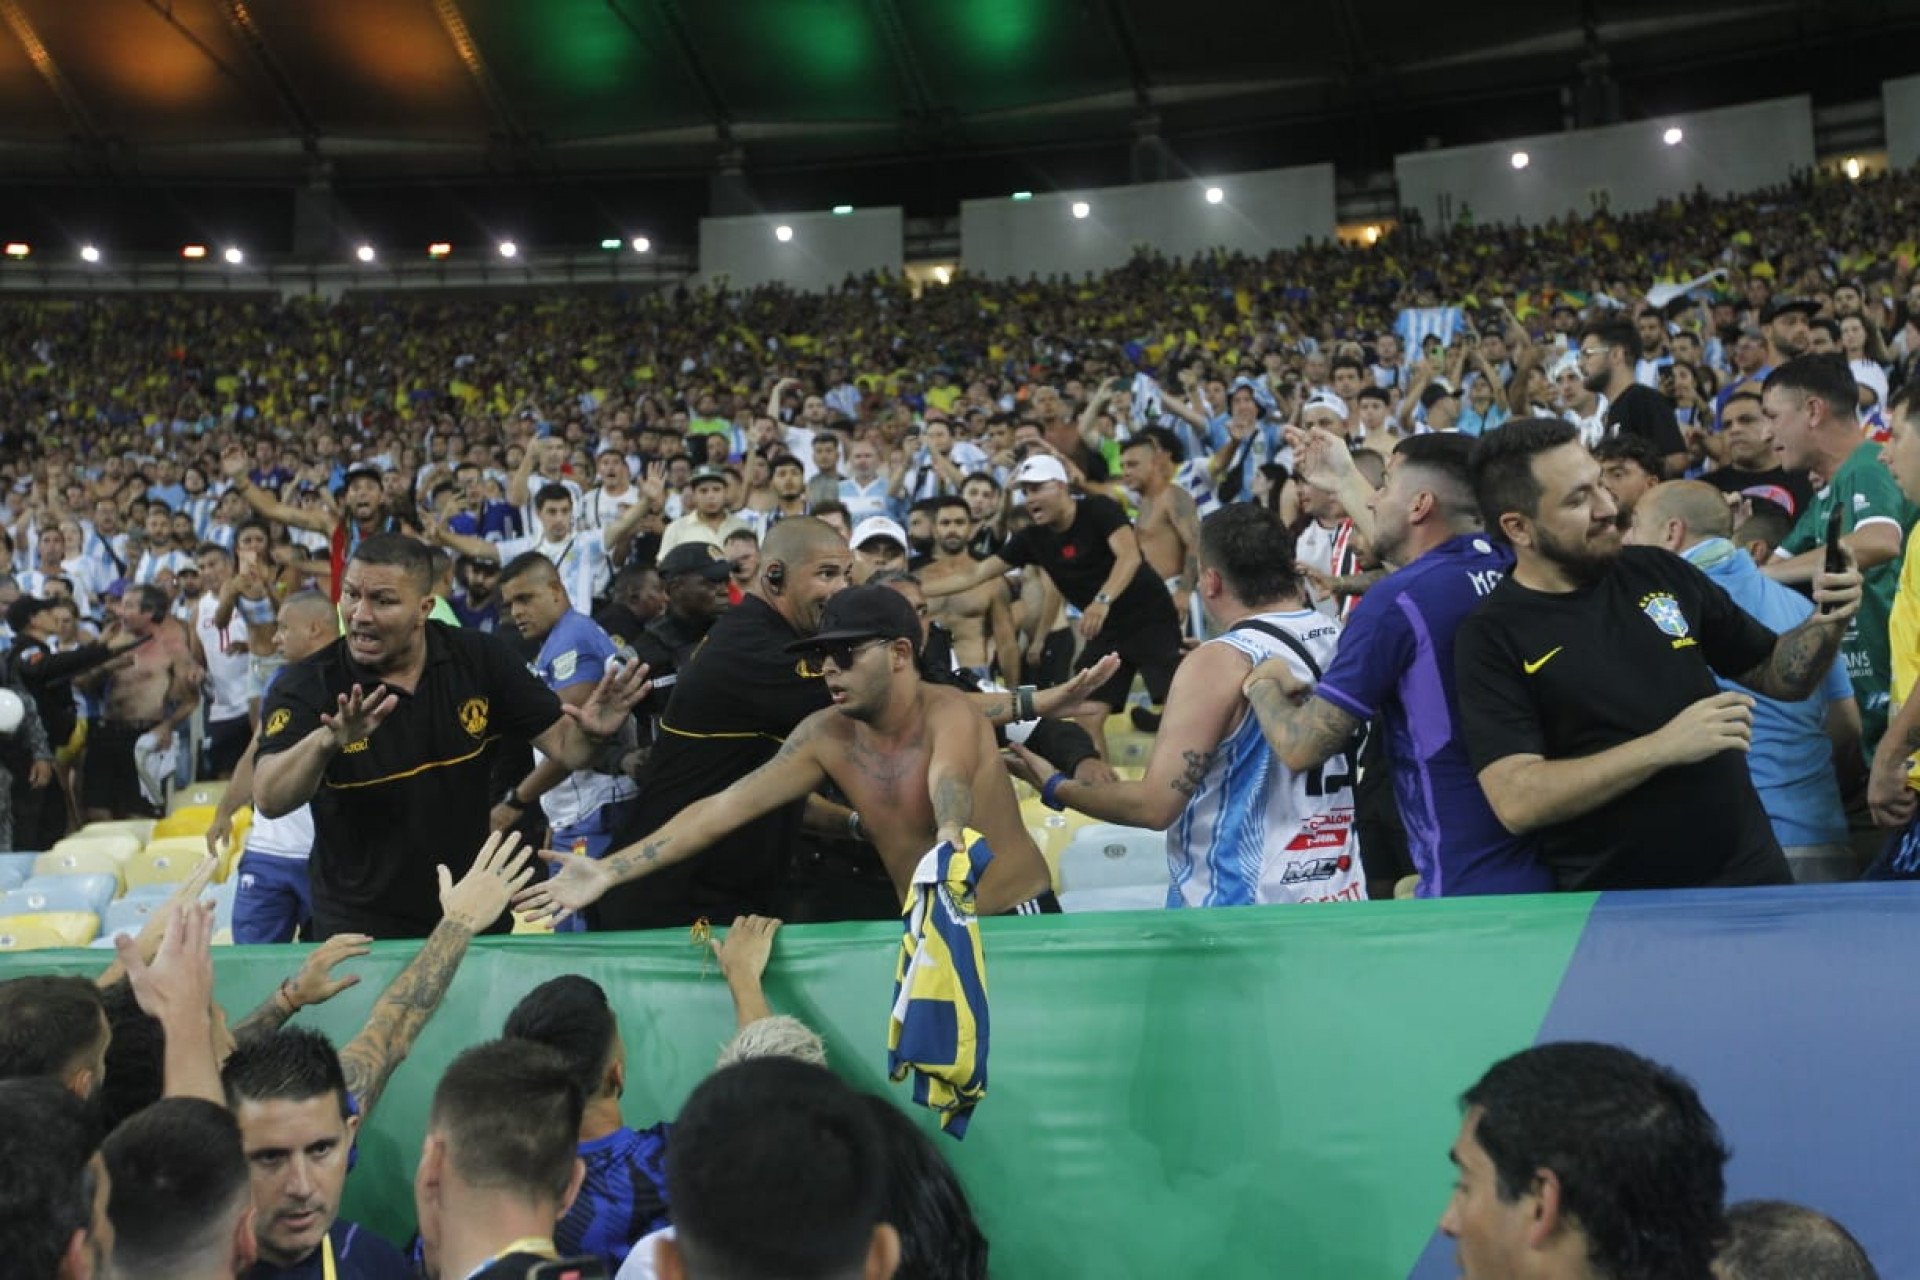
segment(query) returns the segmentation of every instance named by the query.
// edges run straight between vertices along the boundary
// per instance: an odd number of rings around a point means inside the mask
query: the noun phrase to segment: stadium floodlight
[[[1679,145],[1684,137],[1683,131],[1678,127],[1670,127],[1663,132],[1662,139],[1664,144],[1670,147]]]
[[[371,263],[375,260],[376,252],[372,245],[363,243],[356,248],[355,257],[362,263]]]
[[[854,207],[850,204],[841,204],[832,207],[831,212],[835,215],[849,215],[854,211]]]
[[[517,256],[518,252],[517,244],[510,240],[499,242],[497,250],[501,257],[511,259]]]
[[[1526,151],[1517,151],[1511,154],[1510,160],[1512,167],[1516,170],[1522,170],[1528,167],[1531,158]]]
[[[944,265],[934,267],[933,274],[935,280],[942,285],[950,284],[952,276],[951,269]]]
[[[784,243],[790,242],[793,238],[794,233],[792,227],[786,224],[779,224],[774,229],[774,235],[777,241]]]
[[[1011,199],[1017,201],[1028,201],[1033,199],[1033,192],[1023,190],[1021,191],[1016,191],[1011,194]]]
[[[439,259],[449,256],[452,248],[451,244],[447,242],[433,242],[426,248],[430,258]]]
[[[193,260],[205,259],[208,252],[206,246],[199,244],[189,244],[182,247],[181,254],[183,258]]]
[[[29,256],[31,252],[31,246],[25,242],[7,242],[4,246],[4,252],[7,257],[15,259],[23,259]]]
[[[1205,191],[1205,200],[1211,204],[1221,204],[1224,199],[1224,192],[1222,188],[1217,186],[1210,186]]]
[[[1370,224],[1365,228],[1364,235],[1366,242],[1370,245],[1376,244],[1380,238],[1381,234],[1381,230],[1379,226]]]
[[[222,256],[224,261],[230,265],[241,265],[244,260],[244,252],[239,248],[230,246],[223,251]]]
[[[618,250],[621,246],[622,242],[617,238],[603,238],[600,242],[599,247],[603,250]]]
[[[92,244],[82,246],[78,254],[84,262],[91,264],[97,263],[102,259],[101,251]]]
[[[1071,207],[1071,214],[1076,219],[1085,219],[1090,216],[1091,208],[1089,203],[1085,201],[1075,201]]]
[[[643,254],[649,252],[651,248],[651,241],[646,236],[638,236],[631,239],[630,246],[634,252]]]
[[[1851,180],[1859,180],[1863,171],[1862,164],[1858,157],[1848,157],[1843,166],[1845,174]]]

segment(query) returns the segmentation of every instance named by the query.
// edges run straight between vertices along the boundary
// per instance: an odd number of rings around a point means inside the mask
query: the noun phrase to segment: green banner
[[[1004,918],[985,922],[992,1024],[990,1090],[964,1140],[937,1139],[968,1187],[992,1244],[995,1277],[1192,1276],[1363,1280],[1406,1276],[1447,1200],[1457,1094],[1496,1058],[1532,1043],[1589,914],[1590,896]],[[625,1114],[636,1125],[671,1117],[732,1032],[728,992],[709,954],[684,934],[648,933],[572,938],[511,937],[479,943],[362,1137],[360,1165],[350,1179],[345,1213],[402,1242],[413,1231],[411,1179],[437,1068],[466,1045],[493,1036],[520,995],[552,975],[576,971],[603,983],[620,1015],[630,1063]],[[885,1038],[898,926],[881,923],[783,929],[767,976],[770,1001],[823,1033],[834,1068],[858,1086],[907,1102],[907,1087],[885,1081]],[[413,952],[413,944],[387,943],[356,965],[363,983],[302,1018],[343,1042],[359,1028],[380,989]],[[293,948],[238,948],[218,953],[220,996],[235,1017],[268,995],[301,954]],[[104,965],[106,956],[69,953],[0,957],[0,974]]]

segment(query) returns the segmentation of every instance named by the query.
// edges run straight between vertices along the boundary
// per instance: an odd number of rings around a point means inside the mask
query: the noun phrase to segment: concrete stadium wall
[[[1897,169],[1920,164],[1920,75],[1916,75],[1883,82],[1884,123],[1889,165]]]
[[[1476,224],[1509,223],[1539,224],[1571,213],[1587,215],[1601,202],[1616,212],[1635,212],[1702,187],[1714,194],[1736,194],[1778,184],[1815,163],[1810,99],[1802,96],[1605,127],[1397,156],[1395,170],[1401,208],[1418,210],[1429,229],[1453,224],[1467,205]],[[1662,134],[1676,126],[1684,133],[1679,145],[1666,146]],[[1530,160],[1524,169],[1513,168],[1514,153],[1525,152]]]
[[[800,291],[821,291],[840,285],[847,275],[883,270],[898,274],[902,270],[904,250],[903,210],[897,206],[834,214],[829,212],[753,215],[702,219],[700,226],[698,260],[700,281],[711,283],[723,279],[740,288],[780,282]],[[774,232],[781,224],[793,229],[792,239],[781,243]]]
[[[967,271],[990,278],[1022,278],[1062,273],[1078,276],[1123,265],[1142,244],[1182,257],[1219,248],[1259,254],[1333,236],[1335,222],[1334,167],[1325,164],[1170,182],[1039,194],[1026,201],[1003,197],[963,202],[961,212],[961,258]],[[1088,218],[1074,219],[1071,207],[1080,200],[1091,206]],[[1219,204],[1207,203],[1204,192],[1213,185],[1223,190]]]

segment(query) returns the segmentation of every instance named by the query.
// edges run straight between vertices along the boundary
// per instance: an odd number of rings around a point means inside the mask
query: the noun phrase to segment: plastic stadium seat
[[[101,916],[117,894],[118,882],[113,876],[101,874],[37,874],[18,888],[8,891],[0,909],[10,914],[76,911]]]
[[[167,899],[163,897],[146,898],[123,898],[110,904],[101,926],[103,935],[108,937],[121,932],[136,934],[144,927],[149,916],[164,906]]]
[[[1168,878],[1164,834],[1158,831],[1093,822],[1077,830],[1061,856],[1060,873],[1064,889],[1069,892],[1111,888],[1157,886],[1164,893]]]
[[[131,836],[143,844],[150,839],[156,820],[150,818],[101,821],[87,824],[72,834],[82,837],[89,837],[101,835]]]
[[[145,842],[128,833],[112,833],[94,836],[69,836],[55,843],[49,853],[62,853],[78,850],[98,851],[107,853],[122,865],[139,852]]]
[[[40,854],[29,852],[0,853],[0,891],[16,888],[32,874],[32,864]]]
[[[173,793],[168,802],[168,813],[170,817],[189,807],[204,807],[210,810],[217,806],[225,794],[228,783],[221,781],[196,782]]]
[[[231,930],[234,913],[237,883],[230,881],[209,888],[200,900],[215,902],[215,930],[227,932],[226,944],[231,945]]]
[[[1063,912],[1075,914],[1117,911],[1165,909],[1167,892],[1165,886],[1137,885],[1063,892],[1059,896]]]
[[[214,804],[182,807],[156,823],[152,835],[155,840],[173,836],[202,836],[212,825],[216,811]]]
[[[68,845],[37,856],[33,864],[33,876],[101,875],[114,881],[116,896],[124,870],[124,864],[110,852],[82,845]]]
[[[98,918],[89,912],[48,912],[0,916],[0,952],[88,946],[98,933]]]
[[[191,864],[209,856],[204,835],[194,836],[171,836],[158,839],[150,843],[142,852],[142,857],[158,854],[169,854],[177,860],[187,858]]]
[[[187,879],[207,854],[203,845],[187,849],[158,847],[168,842],[156,842],[156,846],[142,852],[126,867],[126,883],[129,889],[137,886],[157,884],[176,884]]]
[[[1107,760],[1117,768],[1124,766],[1144,766],[1150,757],[1154,739],[1129,727],[1124,733],[1107,735]]]

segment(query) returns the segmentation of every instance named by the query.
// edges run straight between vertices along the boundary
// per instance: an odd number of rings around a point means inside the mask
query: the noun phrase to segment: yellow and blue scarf
[[[914,1101],[937,1112],[943,1131],[962,1139],[972,1112],[986,1094],[989,1021],[985,965],[974,902],[974,888],[993,855],[982,835],[971,829],[963,831],[964,849],[944,840],[922,857],[903,908],[903,935],[888,1035],[890,1076],[896,1082],[914,1074]]]

